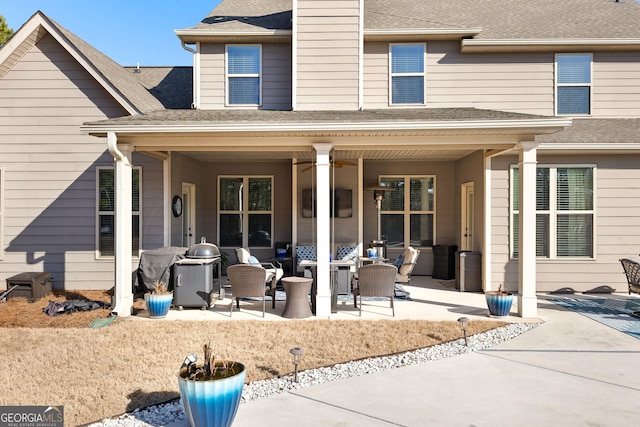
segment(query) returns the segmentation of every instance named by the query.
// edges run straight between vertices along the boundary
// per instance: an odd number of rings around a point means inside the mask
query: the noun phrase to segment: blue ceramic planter
[[[205,381],[199,381],[184,379],[181,374],[178,375],[180,396],[185,413],[192,427],[226,427],[231,426],[236,414],[240,402],[246,374],[246,370],[243,364],[235,362],[235,365],[241,368],[240,372],[230,377]]]
[[[173,294],[172,293],[168,294],[161,295],[151,294],[145,294],[145,301],[147,308],[150,317],[157,319],[166,317],[172,303],[173,298]]]
[[[504,317],[508,316],[512,306],[513,298],[513,294],[499,295],[494,292],[487,292],[485,296],[490,315],[498,317]]]

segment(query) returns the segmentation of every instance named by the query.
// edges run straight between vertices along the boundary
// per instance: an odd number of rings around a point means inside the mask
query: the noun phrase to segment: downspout
[[[193,72],[192,81],[193,97],[191,107],[193,109],[198,109],[200,105],[199,96],[199,61],[198,50],[192,48],[187,46],[187,42],[181,41],[181,45],[183,49],[193,54]]]
[[[113,132],[107,132],[107,148],[115,161],[115,214],[114,229],[115,279],[114,294],[112,304],[113,308],[112,313],[122,317],[127,317],[131,315],[133,306],[132,278],[131,269],[132,261],[131,248],[132,240],[131,236],[132,224],[131,216],[132,212],[132,190],[131,186],[132,172],[130,157],[133,148],[127,144],[124,154],[117,146],[117,135]]]

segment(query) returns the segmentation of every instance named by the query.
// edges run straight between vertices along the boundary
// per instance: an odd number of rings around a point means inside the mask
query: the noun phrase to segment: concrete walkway
[[[639,422],[640,382],[640,340],[561,307],[539,296],[539,316],[545,323],[519,337],[484,351],[325,384],[241,404],[233,427],[278,426],[574,426],[615,426],[634,425]]]

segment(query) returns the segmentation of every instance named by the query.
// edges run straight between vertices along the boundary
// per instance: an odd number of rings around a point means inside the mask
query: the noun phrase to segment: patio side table
[[[309,303],[308,297],[310,292],[313,279],[309,278],[299,277],[284,277],[281,279],[286,295],[285,305],[282,316],[288,318],[304,318],[312,316],[312,312]]]

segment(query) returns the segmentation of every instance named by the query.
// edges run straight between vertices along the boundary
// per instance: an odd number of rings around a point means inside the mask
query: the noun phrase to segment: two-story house
[[[116,313],[130,312],[132,274],[141,251],[164,246],[189,246],[204,236],[225,251],[244,246],[259,257],[273,256],[275,242],[314,246],[317,254],[317,316],[330,316],[329,257],[340,241],[358,245],[360,253],[374,240],[385,240],[390,259],[410,244],[422,251],[414,274],[430,275],[435,267],[431,248],[444,245],[481,254],[483,290],[495,289],[501,283],[518,294],[518,311],[522,317],[536,317],[536,292],[569,289],[580,292],[606,287],[627,291],[619,258],[640,255],[640,3],[632,1],[570,0],[559,2],[476,0],[442,1],[384,0],[225,0],[196,26],[175,31],[184,48],[193,53],[193,68],[123,68],[38,11],[0,51],[0,278],[22,271],[52,271],[55,286],[69,289],[110,288],[115,284]],[[374,185],[388,188],[378,211],[372,196]],[[173,200],[182,202],[182,212],[173,210]]]

